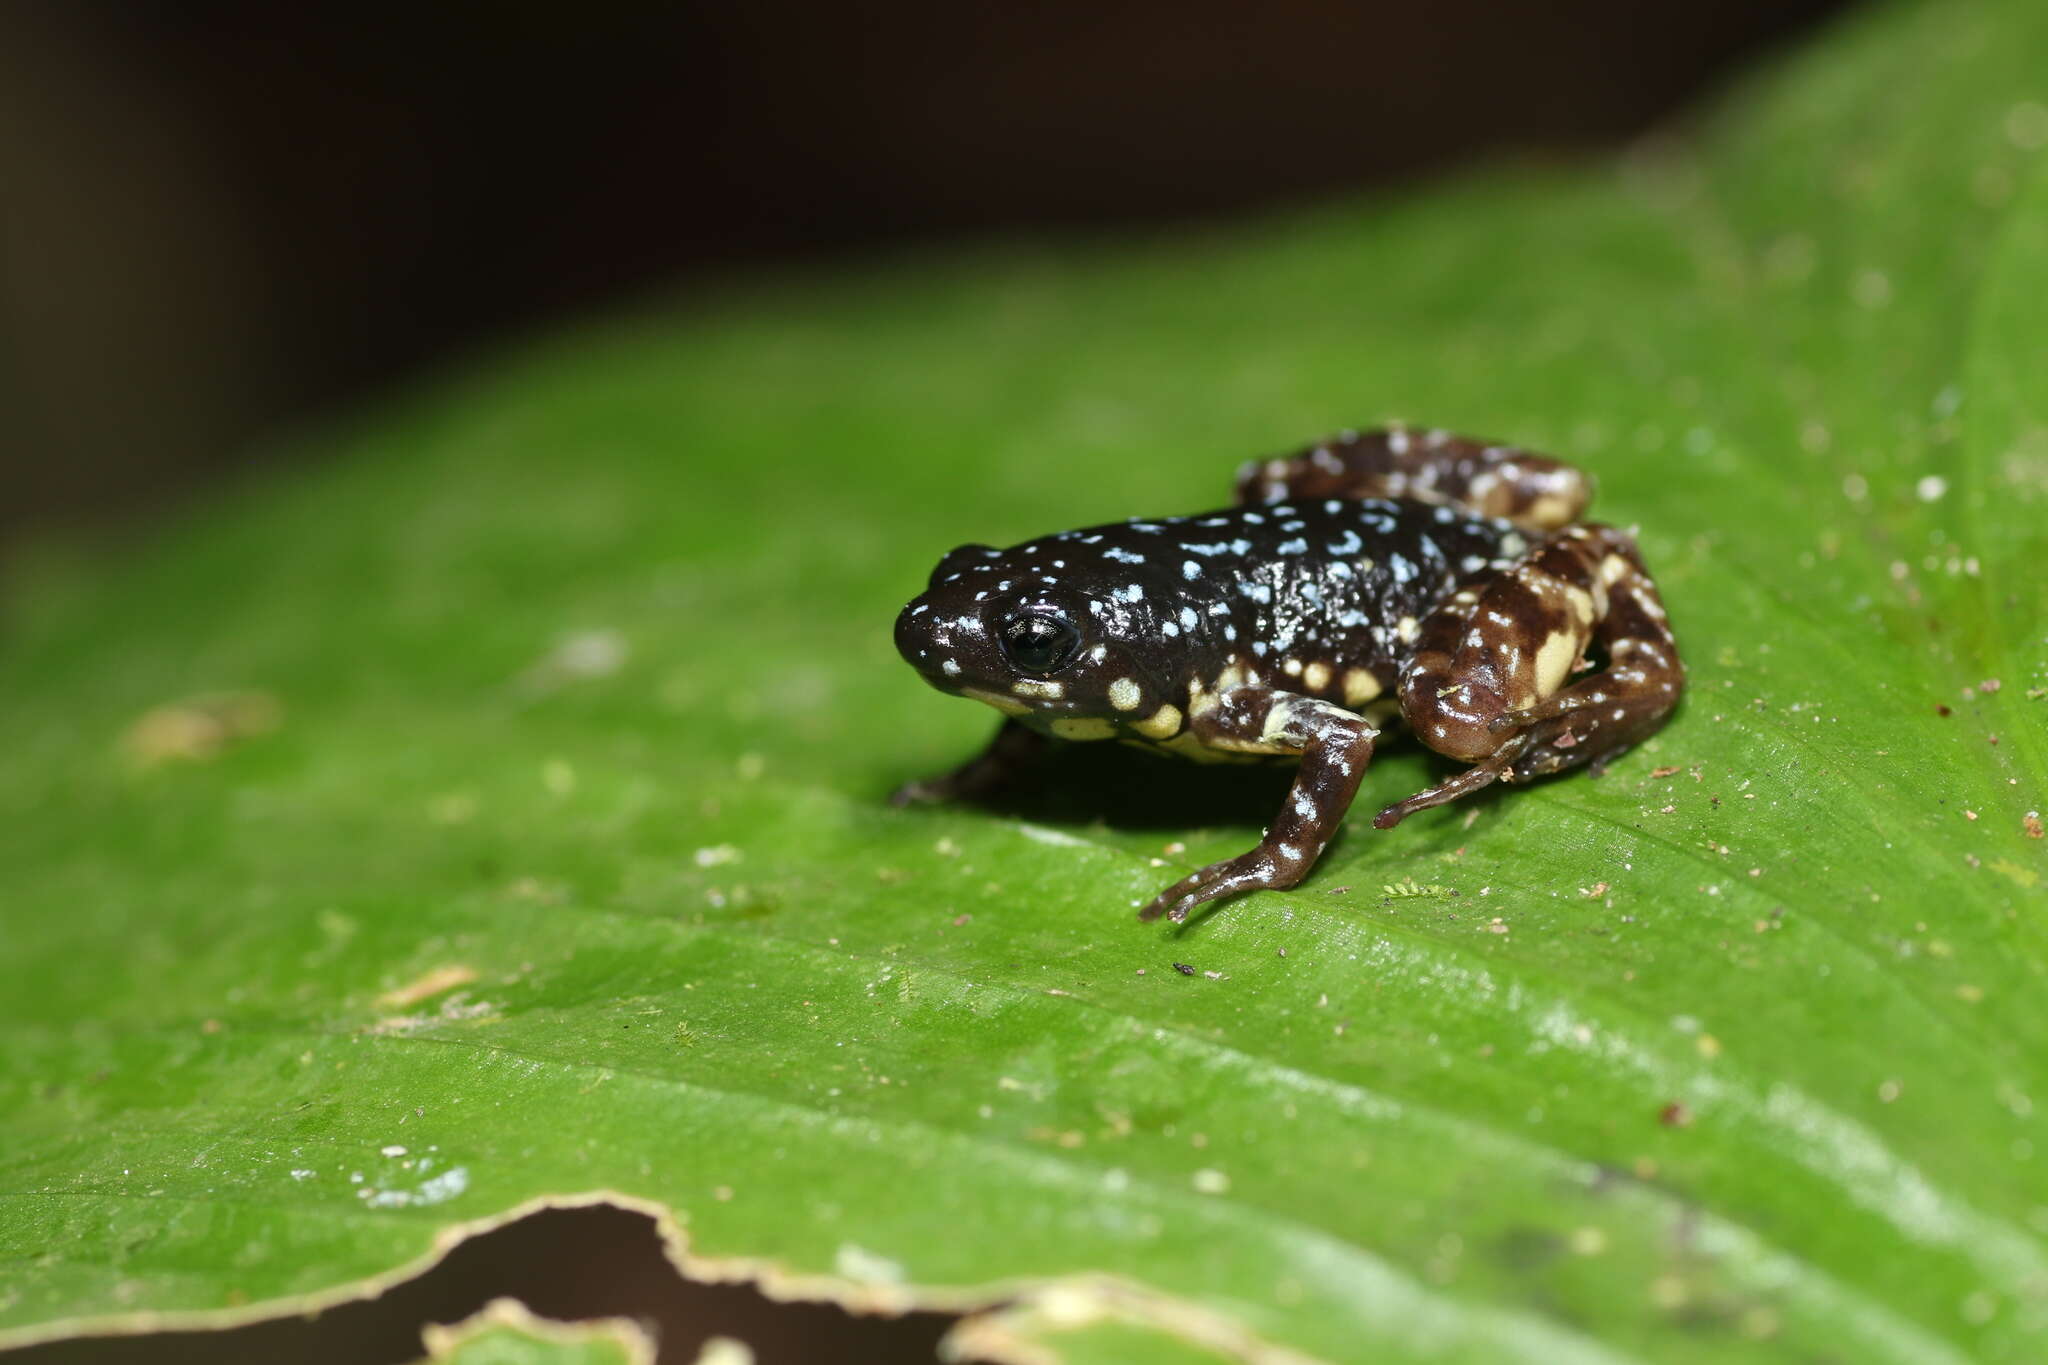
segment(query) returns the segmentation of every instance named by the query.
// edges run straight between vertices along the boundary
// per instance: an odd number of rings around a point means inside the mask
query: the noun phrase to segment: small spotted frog
[[[987,750],[951,773],[898,790],[896,803],[973,796],[1003,783],[1050,740],[1120,740],[1197,761],[1298,759],[1292,790],[1257,848],[1186,875],[1144,906],[1139,918],[1184,920],[1192,908],[1256,889],[1293,887],[1311,869],[1354,799],[1382,726],[1402,718],[1428,747],[1472,767],[1377,814],[1379,829],[1498,781],[1517,782],[1583,765],[1594,773],[1663,723],[1679,699],[1684,675],[1663,606],[1630,536],[1580,519],[1592,491],[1585,474],[1550,457],[1446,434],[1393,428],[1341,435],[1290,457],[1251,462],[1239,473],[1234,507],[1204,515],[1110,524],[1043,537],[1005,549],[969,544],[947,554],[895,624],[897,649],[935,688],[989,704],[1007,717]]]

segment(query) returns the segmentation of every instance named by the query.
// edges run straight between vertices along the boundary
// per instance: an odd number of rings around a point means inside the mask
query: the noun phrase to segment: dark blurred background
[[[1639,0],[1554,0],[1547,5],[1379,0],[1097,0],[1094,4],[1004,5],[923,0],[865,7],[778,0],[720,4],[603,0],[395,5],[217,0],[52,3],[0,0],[0,543],[29,527],[131,521],[266,453],[261,439],[462,348],[655,287],[692,287],[789,259],[1199,219],[1443,173],[1478,158],[1561,156],[1633,136],[1725,73],[1842,5],[1844,0],[1729,0],[1644,6]]]

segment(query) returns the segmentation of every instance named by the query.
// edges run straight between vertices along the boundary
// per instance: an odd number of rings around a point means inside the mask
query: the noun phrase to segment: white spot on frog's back
[[[1135,584],[1128,584],[1115,590],[1112,595],[1115,599],[1128,603],[1135,603],[1142,600],[1144,596],[1142,586]]]
[[[1131,711],[1136,709],[1142,701],[1142,689],[1134,679],[1127,677],[1117,679],[1109,685],[1108,694],[1111,705],[1120,711]]]
[[[1142,564],[1146,562],[1146,557],[1142,554],[1127,550],[1120,547],[1111,547],[1103,552],[1105,558],[1118,562],[1128,564]]]

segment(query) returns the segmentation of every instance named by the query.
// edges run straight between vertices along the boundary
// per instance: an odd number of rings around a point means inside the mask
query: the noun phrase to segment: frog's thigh
[[[1515,781],[1588,763],[1597,775],[1606,763],[1662,725],[1680,698],[1684,683],[1683,668],[1661,599],[1633,544],[1621,532],[1598,526],[1585,528],[1588,542],[1600,548],[1599,573],[1606,590],[1607,609],[1595,627],[1594,642],[1606,663],[1553,695],[1497,723],[1503,728],[1513,726],[1527,741],[1506,776]]]
[[[1337,437],[1291,456],[1251,462],[1240,469],[1235,493],[1240,504],[1333,498],[1402,497],[1457,506],[1480,515],[1498,517],[1536,531],[1555,531],[1577,520],[1591,498],[1591,482],[1583,472],[1556,459],[1506,445],[1485,442],[1444,432],[1388,428]]]
[[[1584,652],[1609,609],[1608,585],[1601,572],[1603,545],[1587,528],[1570,528],[1532,547],[1516,564],[1488,581],[1463,589],[1422,623],[1414,655],[1397,686],[1404,716],[1425,745],[1454,758],[1476,763],[1492,756],[1514,737],[1502,729],[1501,718],[1532,708],[1560,692],[1569,676],[1584,667]]]

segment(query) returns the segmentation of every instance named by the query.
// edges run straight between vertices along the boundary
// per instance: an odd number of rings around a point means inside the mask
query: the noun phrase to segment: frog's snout
[[[906,605],[896,618],[894,629],[894,641],[898,652],[906,662],[923,672],[923,658],[929,658],[930,631],[919,618],[929,614],[928,604],[919,599]]]
[[[963,671],[956,657],[961,641],[956,638],[961,624],[958,620],[942,615],[928,595],[913,600],[898,615],[894,629],[894,641],[899,654],[933,686],[948,691],[957,690],[954,681]]]

